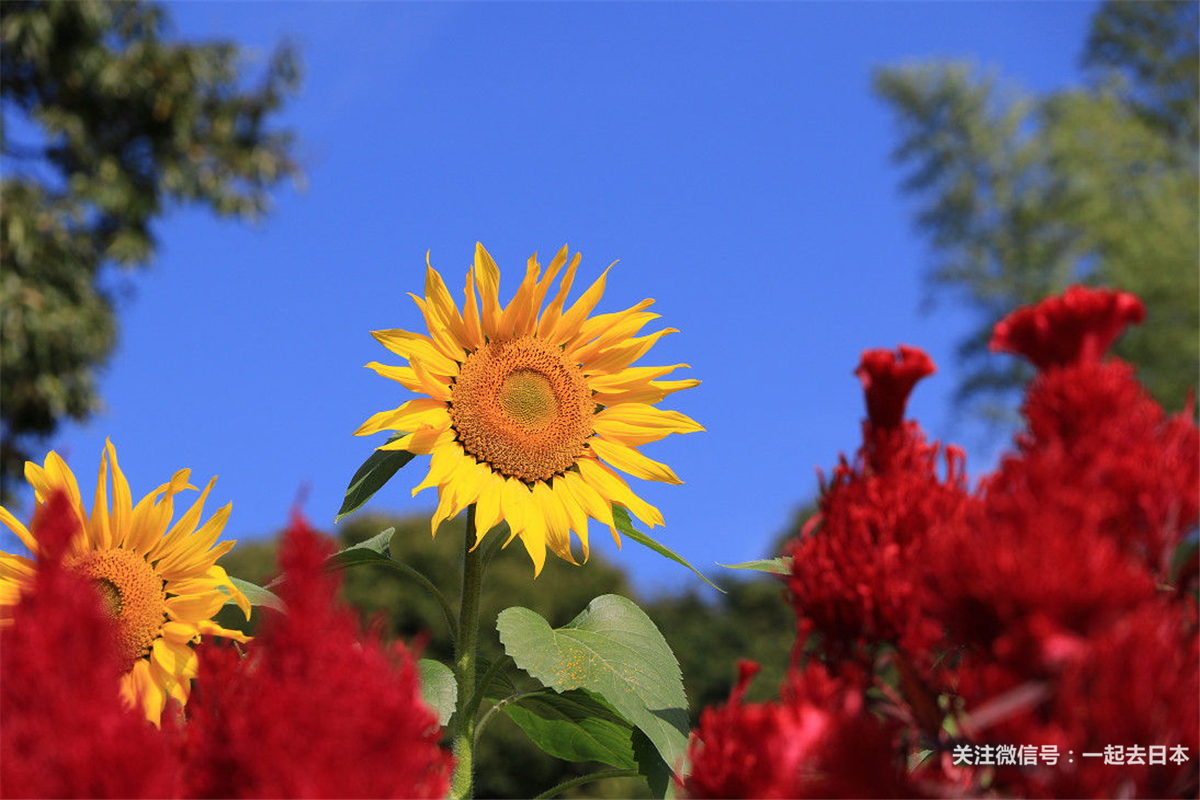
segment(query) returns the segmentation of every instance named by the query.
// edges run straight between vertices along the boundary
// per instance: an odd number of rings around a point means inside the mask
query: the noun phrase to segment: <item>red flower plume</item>
[[[1123,291],[1072,286],[1063,294],[1018,309],[996,324],[989,347],[994,352],[1009,352],[1022,355],[1041,370],[1051,366],[1099,360],[1128,324],[1144,320],[1145,310],[1140,298]]]
[[[900,425],[903,418],[908,397],[916,383],[923,378],[934,373],[936,368],[931,358],[923,350],[901,344],[896,352],[885,349],[866,350],[862,353],[860,364],[855,373],[861,380],[865,393],[870,424],[878,428],[894,428]]]

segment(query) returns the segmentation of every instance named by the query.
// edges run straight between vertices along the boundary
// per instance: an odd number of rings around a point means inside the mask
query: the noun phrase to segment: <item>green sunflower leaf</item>
[[[417,664],[419,675],[421,696],[424,701],[437,714],[439,725],[445,726],[454,711],[457,695],[457,683],[452,670],[441,662],[431,659],[420,659]]]
[[[593,600],[583,612],[564,627],[554,629],[534,611],[520,607],[508,608],[497,617],[497,628],[502,644],[517,666],[548,687],[561,693],[582,688],[599,696],[619,714],[643,732],[668,766],[681,763],[685,753],[689,728],[687,703],[678,663],[669,646],[647,615],[628,598],[605,594]]]
[[[390,543],[395,531],[394,527],[385,530],[371,538],[337,552],[328,558],[332,566],[347,567],[384,561],[389,562],[393,560],[390,554]]]
[[[792,557],[777,557],[779,558],[757,560],[733,564],[719,564],[717,565],[728,569],[750,570],[783,575],[791,574]]]
[[[401,468],[409,463],[416,455],[405,451],[375,450],[355,473],[346,491],[343,503],[334,521],[335,523],[358,510]],[[389,443],[401,438],[407,432],[397,432],[388,439]]]
[[[511,679],[505,670],[501,669],[493,673],[486,686],[481,686],[482,681],[489,669],[492,663],[488,658],[478,656],[476,666],[476,691],[483,691],[483,700],[498,701],[516,694],[517,690]]]
[[[268,607],[281,611],[285,610],[279,597],[269,590],[256,584],[230,576],[229,581],[244,594],[252,606],[259,606]],[[231,595],[225,605],[236,605]],[[218,587],[223,593],[230,594],[226,587]]]
[[[612,504],[612,510],[614,523],[618,531],[638,543],[651,549],[663,556],[689,569],[704,581],[719,592],[726,593],[723,589],[710,580],[680,555],[673,550],[661,544],[645,533],[638,530],[634,527],[629,512],[622,506],[618,504]]]
[[[663,798],[673,796],[674,783],[672,770],[663,759],[660,753],[642,731],[635,730],[632,743],[637,767],[640,774],[645,777],[653,796]]]
[[[550,755],[568,761],[598,761],[618,768],[633,769],[638,768],[633,745],[634,728],[604,703],[582,690],[570,690],[563,693],[540,693],[527,695],[505,706],[504,711],[526,734],[533,743]]]

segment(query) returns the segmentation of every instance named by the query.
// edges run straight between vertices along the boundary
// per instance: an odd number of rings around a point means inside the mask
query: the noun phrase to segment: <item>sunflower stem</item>
[[[467,508],[466,529],[464,536],[462,593],[455,645],[454,668],[457,682],[456,725],[453,737],[453,751],[456,762],[451,779],[451,797],[462,800],[473,796],[473,758],[476,715],[470,707],[475,691],[475,675],[479,610],[483,573],[483,561],[481,548],[472,549],[474,534],[476,506],[472,504]]]

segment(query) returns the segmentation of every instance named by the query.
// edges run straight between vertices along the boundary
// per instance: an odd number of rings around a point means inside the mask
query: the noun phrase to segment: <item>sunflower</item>
[[[654,301],[647,299],[624,311],[589,317],[604,292],[607,269],[569,309],[563,310],[581,257],[561,248],[543,275],[535,253],[529,260],[524,278],[508,306],[502,309],[498,298],[499,268],[481,244],[476,245],[474,266],[467,274],[461,313],[437,271],[427,264],[425,298],[411,295],[424,316],[430,335],[398,330],[375,331],[372,335],[385,347],[408,361],[408,366],[365,365],[423,396],[372,416],[355,433],[360,436],[390,429],[404,434],[377,449],[432,455],[428,476],[411,494],[436,485],[440,497],[431,528],[476,503],[475,544],[502,519],[510,525],[510,541],[519,536],[533,561],[536,577],[544,565],[546,548],[572,564],[571,531],[580,539],[584,560],[588,559],[588,519],[593,518],[608,526],[619,547],[620,541],[613,518],[613,504],[620,504],[650,527],[663,524],[661,513],[636,495],[616,470],[647,480],[682,483],[670,468],[641,454],[636,448],[671,434],[705,430],[687,415],[654,407],[669,393],[699,385],[697,380],[660,380],[685,364],[632,367],[670,328],[640,337],[635,334],[659,315],[645,311]],[[541,308],[560,272],[557,290],[545,311]]]
[[[216,479],[212,478],[192,507],[168,530],[173,514],[173,496],[184,489],[196,489],[187,482],[191,471],[184,468],[133,507],[129,485],[119,467],[113,445],[108,441],[101,462],[91,516],[85,513],[75,476],[60,456],[52,450],[41,467],[28,461],[24,470],[40,508],[56,491],[66,492],[80,527],[64,558],[69,568],[93,581],[114,620],[119,649],[127,664],[119,691],[130,705],[140,704],[147,718],[157,725],[168,697],[186,705],[198,660],[190,645],[206,634],[247,642],[245,634],[218,626],[211,618],[231,597],[249,619],[250,603],[215,561],[235,545],[232,541],[215,544],[228,518],[231,506],[222,507],[197,529],[204,503]],[[0,553],[0,621],[9,621],[23,589],[31,583],[37,565],[23,556]],[[6,509],[0,506],[0,520],[35,554],[39,551],[36,537]],[[112,510],[108,502],[108,468],[112,469]]]

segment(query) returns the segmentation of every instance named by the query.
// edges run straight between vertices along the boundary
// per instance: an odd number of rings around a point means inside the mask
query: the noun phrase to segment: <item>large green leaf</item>
[[[757,560],[735,564],[717,564],[728,569],[749,570],[785,575],[791,574],[792,557],[779,557],[778,558]]]
[[[634,755],[639,773],[646,778],[648,785],[654,797],[663,797],[674,796],[672,791],[674,787],[672,767],[668,766],[659,752],[642,731],[635,729],[632,741]]]
[[[341,567],[347,567],[362,564],[391,561],[390,550],[390,543],[395,531],[395,527],[387,529],[373,537],[350,547],[344,549],[330,556],[329,562],[333,565]]]
[[[552,629],[543,618],[531,610],[519,607],[506,609],[498,616],[497,627],[502,643],[516,665],[547,686],[561,692],[583,688],[602,697],[615,711],[644,732],[669,766],[682,762],[689,730],[686,700],[679,665],[664,638],[646,614],[627,598],[607,594],[593,600],[581,614],[562,628]]]
[[[438,661],[430,659],[419,659],[418,664],[421,695],[426,704],[437,714],[439,725],[445,726],[454,711],[457,694],[457,684],[452,669]]]
[[[280,611],[284,610],[282,602],[274,593],[265,588],[244,580],[230,576],[229,581],[242,592],[253,606],[263,606],[272,608]],[[231,595],[225,605],[232,605],[236,603]],[[219,587],[225,594],[230,594],[225,587]]]
[[[343,503],[334,521],[335,523],[358,510],[401,468],[408,464],[416,455],[406,451],[375,450],[355,473],[346,491]],[[406,432],[398,432],[389,438],[389,443],[405,436]]]
[[[614,504],[612,508],[614,524],[619,531],[635,541],[653,550],[661,555],[682,565],[689,569],[716,590],[725,593],[722,589],[710,580],[680,555],[676,552],[656,541],[647,534],[636,529],[633,525],[628,511],[622,505]]]
[[[516,694],[517,690],[510,677],[504,669],[500,669],[492,674],[487,686],[483,688],[483,700],[498,701]],[[480,691],[480,685],[491,665],[491,660],[479,656],[476,663],[476,691]]]
[[[553,756],[569,761],[598,761],[618,768],[633,769],[637,767],[633,746],[634,727],[603,703],[582,690],[572,690],[562,693],[532,693],[504,706],[504,711],[539,748]]]

